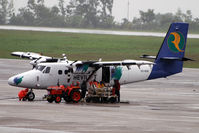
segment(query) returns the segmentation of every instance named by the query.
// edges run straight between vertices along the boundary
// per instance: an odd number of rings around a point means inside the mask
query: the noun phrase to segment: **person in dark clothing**
[[[114,80],[114,86],[113,86],[115,89],[115,93],[118,97],[117,103],[118,102],[119,104],[120,100],[120,85],[119,80]]]
[[[85,96],[87,89],[87,85],[86,81],[83,81],[82,85],[81,86],[81,97],[84,98],[85,98]]]

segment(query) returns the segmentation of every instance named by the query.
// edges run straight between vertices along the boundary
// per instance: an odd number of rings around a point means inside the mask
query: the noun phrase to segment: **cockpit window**
[[[37,65],[35,69],[41,71],[47,66],[43,66],[39,65],[38,67]]]
[[[50,73],[50,69],[52,68],[48,67],[44,70],[44,73]]]

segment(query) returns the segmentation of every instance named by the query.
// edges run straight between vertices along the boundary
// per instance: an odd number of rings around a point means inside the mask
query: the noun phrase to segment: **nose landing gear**
[[[25,100],[32,101],[33,101],[35,97],[35,95],[33,91],[32,90],[31,88],[30,90],[27,88],[22,90],[18,93],[19,100],[22,101],[20,100],[27,101]]]

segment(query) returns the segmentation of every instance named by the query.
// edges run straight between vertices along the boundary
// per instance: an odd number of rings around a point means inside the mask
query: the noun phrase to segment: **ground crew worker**
[[[26,98],[25,98],[27,94],[29,89],[27,88],[23,90],[21,90],[18,94],[19,100],[21,101],[22,100],[26,100]]]
[[[85,98],[85,96],[87,89],[87,85],[86,81],[83,81],[82,85],[81,86],[81,97],[84,98]]]
[[[119,104],[120,100],[120,85],[119,80],[114,80],[114,86],[113,86],[115,89],[115,93],[118,97],[117,103],[118,102]]]

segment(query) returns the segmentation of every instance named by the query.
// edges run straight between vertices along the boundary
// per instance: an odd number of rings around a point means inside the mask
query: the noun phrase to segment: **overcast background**
[[[186,12],[186,10],[191,10],[194,18],[197,17],[199,17],[199,1],[197,0],[129,0],[129,18],[130,22],[133,18],[134,17],[139,17],[139,10],[146,11],[148,10],[146,9],[155,9],[155,13],[165,13],[170,12],[174,13],[179,9],[180,9],[184,12]],[[127,18],[127,14],[128,0],[114,0],[113,15],[114,16],[116,21],[120,23],[123,18]],[[26,6],[26,4],[28,0],[14,0],[14,4],[16,9]],[[47,6],[50,6],[57,5],[58,1],[59,0],[45,0]],[[68,1],[70,0],[66,0],[64,1]]]

